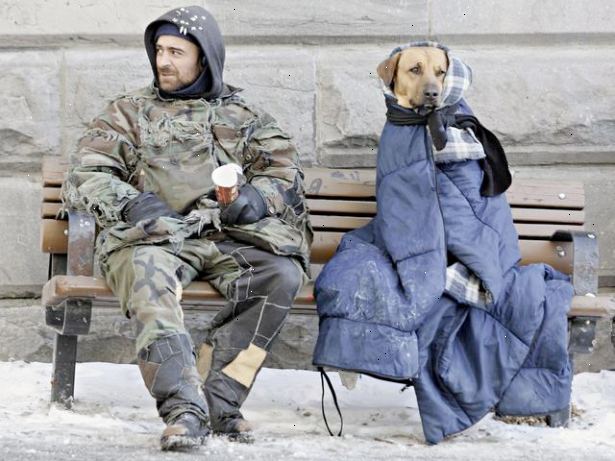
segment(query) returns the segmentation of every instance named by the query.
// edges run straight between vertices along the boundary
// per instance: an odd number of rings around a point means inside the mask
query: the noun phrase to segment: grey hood
[[[223,39],[217,23],[213,16],[206,10],[199,6],[189,6],[171,10],[149,24],[146,29],[144,35],[145,46],[154,75],[156,88],[158,86],[156,64],[156,55],[155,36],[158,29],[163,23],[170,23],[176,25],[182,34],[191,36],[198,42],[203,54],[207,83],[205,91],[198,94],[181,96],[204,98],[210,100],[224,96],[231,91],[225,85],[223,79],[223,72],[225,57],[225,49]],[[171,93],[167,96],[175,97],[175,93]]]

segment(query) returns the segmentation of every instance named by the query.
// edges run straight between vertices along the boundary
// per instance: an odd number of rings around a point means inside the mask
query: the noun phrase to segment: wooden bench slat
[[[529,186],[527,182],[513,183],[507,194],[507,198],[512,206],[530,203],[535,205],[554,206],[558,208],[564,208],[569,206],[574,209],[582,208],[584,201],[584,190],[576,187],[569,189],[567,184],[565,189],[559,186],[541,184],[539,185]],[[324,193],[316,195],[312,192],[308,192],[308,197],[321,197],[371,199],[370,202],[374,203],[374,185],[365,185],[341,182],[337,183],[325,184],[327,189]],[[61,180],[58,184],[44,183],[44,198],[49,197],[49,201],[59,201],[61,184]],[[353,188],[346,188],[350,185],[356,187],[360,187],[363,193],[357,194]],[[565,196],[563,199],[559,197],[562,192]]]
[[[363,200],[357,201],[333,199],[308,199],[307,204],[312,216],[319,214],[336,215],[357,215],[372,216],[376,214],[377,210],[377,205],[375,201],[371,201]],[[512,214],[515,221],[519,221],[549,223],[562,223],[583,224],[585,215],[583,210],[573,209],[545,209],[518,207],[512,207]]]
[[[525,264],[545,262],[560,271],[566,273],[571,273],[572,259],[571,243],[567,242],[554,242],[542,240],[521,240],[519,243],[522,255],[522,263]],[[343,232],[315,232],[311,254],[312,264],[324,264],[334,253],[343,235]],[[67,221],[44,220],[43,225],[56,228],[52,232],[48,231],[41,234],[47,238],[42,240],[41,247],[42,251],[55,254],[66,254],[66,238],[63,233],[67,228]],[[60,239],[49,239],[51,235],[65,237]],[[563,256],[559,255],[563,252]]]
[[[364,200],[356,201],[352,200],[326,199],[312,199],[306,199],[306,202],[311,214],[325,213],[335,215],[346,214],[353,215],[363,215],[372,216],[376,214],[377,209],[377,205],[374,200],[370,201]]]
[[[542,192],[538,191],[534,192],[527,190],[521,190],[516,189],[511,186],[510,190],[505,193],[508,201],[511,206],[520,206],[546,208],[584,209],[585,198],[583,193],[570,193],[566,194],[564,199],[559,198],[559,192]]]
[[[573,267],[573,255],[571,242],[557,242],[541,240],[520,240],[519,245],[521,253],[521,264],[526,265],[540,263],[545,263],[559,271],[566,274],[571,274]]]
[[[372,217],[337,216],[313,215],[310,217],[314,230],[327,230],[348,231],[365,225],[371,221]],[[583,226],[569,223],[557,224],[527,223],[515,223],[516,229],[520,237],[543,238],[549,238],[558,230],[583,230]]]
[[[557,230],[571,230],[580,231],[584,230],[584,225],[562,224],[553,224],[523,223],[515,223],[515,227],[520,238],[550,238]]]
[[[326,263],[335,252],[344,234],[343,232],[321,232],[315,231],[311,249],[311,263],[322,264]]]
[[[554,242],[543,240],[520,240],[519,243],[522,255],[522,260],[524,264],[544,262],[565,273],[570,273],[572,261],[570,242]],[[41,250],[46,253],[59,254],[65,254],[67,250],[67,236],[63,233],[67,228],[67,221],[60,221],[52,219],[46,219],[42,221],[41,242]],[[316,232],[311,250],[311,263],[316,264],[324,264],[334,253],[344,233],[340,232]],[[564,251],[564,256],[559,256],[560,251]]]
[[[542,240],[520,240],[519,245],[522,257],[521,264],[546,263],[563,273],[570,274],[572,270],[572,244],[569,242],[557,242]],[[340,232],[315,232],[311,255],[312,263],[319,264],[324,264],[334,253],[344,233]]]
[[[94,277],[76,276],[55,276],[47,282],[43,289],[42,302],[44,306],[55,306],[60,304],[68,298],[84,298],[103,301],[110,301],[115,299],[113,293],[102,279]],[[574,296],[569,316],[607,317],[610,309],[615,309],[615,298],[611,295],[599,295],[595,297],[581,296]],[[224,302],[223,298],[207,281],[194,281],[183,290],[182,302],[189,304],[217,301],[219,304]],[[298,308],[308,313],[316,314],[316,308],[314,304],[313,289],[313,283],[308,283],[302,289],[295,300],[293,310]]]
[[[317,215],[311,215],[310,220],[314,230],[325,229],[332,229],[345,231],[355,229],[363,226],[369,223],[373,217],[335,216]]]
[[[308,205],[311,209],[326,212],[331,211],[335,212],[334,205],[326,200],[313,198],[316,193],[318,197],[345,198],[353,198],[348,202],[357,201],[356,205],[348,205],[349,212],[368,213],[375,213],[374,197],[375,175],[372,170],[326,170],[314,168],[306,170],[306,189],[308,197]],[[554,182],[539,182],[528,180],[515,180],[506,194],[507,199],[512,207],[520,207],[568,209],[582,210],[585,202],[583,185],[575,183],[562,185]],[[44,174],[45,187],[43,189],[43,202],[60,202],[60,181],[57,176]],[[58,179],[58,184],[51,184]]]
[[[513,207],[511,209],[514,221],[517,222],[557,223],[582,224],[585,222],[585,215],[584,210],[552,209],[524,208]]]
[[[576,195],[584,195],[584,185],[582,181],[575,181],[565,182],[549,180],[524,178],[514,178],[511,186],[509,190],[516,193],[520,192],[521,193],[551,195],[559,195],[560,193]],[[565,196],[564,198],[560,200],[565,200]]]
[[[358,198],[367,197],[373,197],[375,192],[375,171],[371,170],[338,170],[315,168],[305,169],[305,189],[308,196],[319,195],[317,196],[347,197],[354,197]]]
[[[42,304],[46,306],[55,306],[60,304],[68,298],[77,298],[98,299],[107,300],[115,297],[105,281],[101,278],[85,276],[75,276],[59,275],[53,277],[47,282],[43,288],[42,299]],[[202,301],[222,300],[221,296],[217,290],[206,281],[194,281],[185,288],[182,293],[182,300],[190,302],[204,300]],[[295,300],[295,304],[309,304],[314,302],[313,293],[313,283],[308,283],[302,289]]]
[[[50,218],[54,220],[60,210],[62,205],[59,203],[42,203],[41,208],[41,218],[46,219]]]
[[[60,196],[61,188],[59,187],[51,187],[47,186],[42,188],[42,196],[43,202],[60,202]]]
[[[68,245],[68,238],[66,233],[68,228],[68,221],[64,221],[52,219],[42,219],[41,226],[40,247],[42,252],[53,254],[66,254]],[[315,232],[311,253],[311,259],[313,263],[320,264],[326,262],[335,251],[342,237],[343,233],[339,232]]]
[[[43,186],[60,186],[64,180],[69,164],[66,158],[61,156],[44,156],[42,163],[42,176]]]
[[[513,182],[506,194],[507,199],[511,206],[526,206],[552,208],[560,208],[583,209],[585,204],[584,186],[582,182],[567,182],[563,184],[559,182],[530,179],[513,179]]]
[[[571,308],[568,314],[569,317],[608,317],[615,307],[615,303],[612,297],[604,295],[599,295],[588,303],[584,296],[573,296]],[[221,298],[213,298],[209,300],[201,299],[182,299],[182,306],[185,311],[210,311],[214,312],[220,310]],[[317,305],[308,303],[302,305],[298,300],[292,307],[293,314],[300,314],[317,315]],[[110,297],[95,298],[94,307],[103,307],[117,309],[118,305],[117,299]]]
[[[308,200],[308,206],[312,215],[312,222],[314,225],[314,219],[318,220],[317,216],[322,213],[330,215],[353,215],[360,218],[365,217],[356,215],[374,216],[376,210],[376,203],[364,201],[320,200]],[[515,221],[546,223],[573,224],[584,224],[584,210],[547,209],[525,208],[512,208],[512,214]],[[49,202],[43,202],[41,209],[41,218],[55,218],[61,208],[61,203]],[[365,220],[356,221],[357,226],[366,224]]]
[[[324,196],[361,198],[374,196],[375,181],[376,175],[374,169],[343,169],[305,168],[305,185],[308,196]],[[584,187],[582,182],[567,182],[563,184],[556,181],[519,179],[514,179],[507,195],[510,205],[528,205],[560,208],[565,207],[582,209],[584,205]],[[43,185],[60,187],[68,167],[68,162],[63,157],[46,157],[43,161]]]
[[[506,194],[509,203],[513,206],[525,206],[581,209],[585,206],[583,182],[568,182],[564,184],[554,181],[539,181],[528,179],[515,179]],[[334,170],[315,168],[305,169],[306,178],[305,185],[308,198],[315,196],[326,197],[367,198],[374,196],[375,180],[375,170],[347,169]]]

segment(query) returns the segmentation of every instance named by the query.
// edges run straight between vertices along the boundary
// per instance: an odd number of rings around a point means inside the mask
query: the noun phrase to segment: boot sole
[[[207,436],[192,437],[181,435],[172,435],[161,439],[160,443],[162,451],[188,451],[193,450],[205,444]]]
[[[234,443],[251,444],[255,442],[254,436],[250,433],[245,432],[241,433],[234,433],[214,432],[213,436],[217,438],[221,438]]]

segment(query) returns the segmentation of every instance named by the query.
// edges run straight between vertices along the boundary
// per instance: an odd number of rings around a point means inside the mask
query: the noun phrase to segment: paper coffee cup
[[[238,165],[234,163],[229,163],[216,168],[212,173],[212,180],[215,187],[216,197],[219,204],[225,206],[233,202],[238,197],[238,190],[239,180],[242,174],[242,168]]]

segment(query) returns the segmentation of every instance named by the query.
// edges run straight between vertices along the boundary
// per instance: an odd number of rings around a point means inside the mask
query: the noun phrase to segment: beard
[[[182,72],[179,70],[170,66],[164,66],[166,67],[157,68],[158,85],[161,90],[168,92],[173,92],[189,86],[197,80],[201,72],[201,69],[193,69],[189,72]]]
[[[177,90],[186,85],[181,80],[177,72],[168,70],[158,70],[158,81],[159,87],[163,90],[168,92]]]

